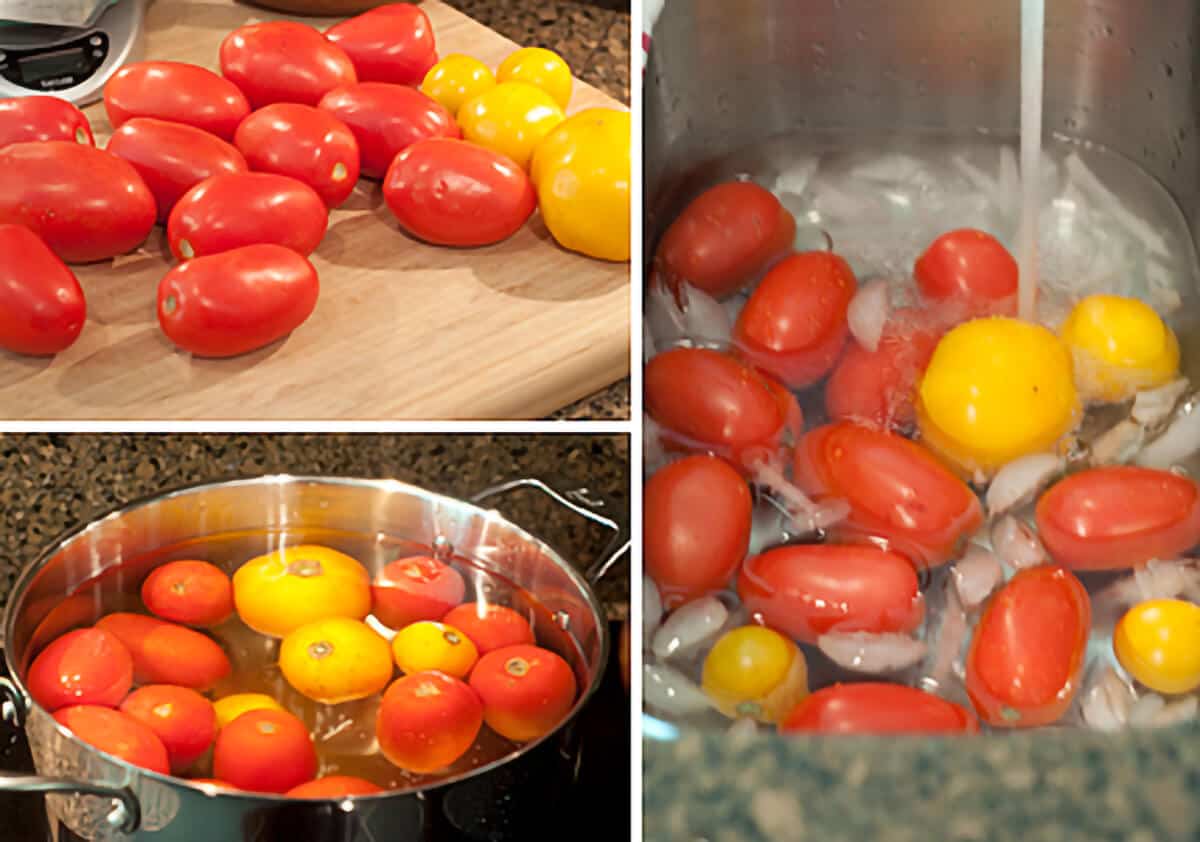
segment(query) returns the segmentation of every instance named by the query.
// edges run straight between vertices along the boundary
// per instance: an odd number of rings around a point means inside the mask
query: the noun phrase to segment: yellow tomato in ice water
[[[1076,379],[1080,391],[1086,400],[1116,402],[1129,398],[1137,391],[1163,385],[1175,377],[1179,369],[1180,349],[1176,336],[1151,307],[1135,299],[1111,295],[1092,295],[1077,304],[1061,327],[1060,334],[1074,354]]]

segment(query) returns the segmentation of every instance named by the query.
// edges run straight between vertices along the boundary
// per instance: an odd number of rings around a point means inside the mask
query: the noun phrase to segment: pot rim
[[[395,479],[303,474],[273,473],[243,476],[231,480],[203,481],[177,486],[135,498],[60,534],[30,563],[21,570],[11,588],[3,614],[3,661],[13,684],[25,698],[27,710],[36,709],[50,719],[58,733],[80,749],[97,753],[126,773],[128,782],[144,778],[166,786],[185,786],[212,797],[227,797],[284,804],[361,802],[374,803],[390,798],[416,796],[463,782],[516,760],[557,735],[576,718],[599,688],[610,657],[610,635],[605,611],[588,579],[549,544],[493,509],[486,509],[472,502],[436,492]],[[520,538],[535,545],[559,566],[583,596],[596,620],[599,650],[595,672],[569,712],[555,728],[535,740],[523,744],[515,751],[487,764],[423,787],[389,790],[380,793],[329,798],[289,798],[282,794],[225,789],[206,784],[195,784],[185,778],[163,774],[134,765],[94,747],[75,736],[30,696],[6,642],[12,638],[16,620],[15,607],[35,577],[59,551],[94,525],[164,501],[213,489],[272,484],[279,485],[306,484],[356,487],[407,493],[456,506],[485,518],[497,518]]]

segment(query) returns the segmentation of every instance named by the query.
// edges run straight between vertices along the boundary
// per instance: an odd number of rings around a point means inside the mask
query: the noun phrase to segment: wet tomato
[[[661,592],[665,606],[670,608],[723,588],[746,555],[750,539],[752,502],[749,488],[744,478],[722,459],[708,455],[694,455],[669,464],[655,473],[646,484],[643,497],[644,549],[645,571],[651,576]]]
[[[195,691],[184,687],[165,685],[147,685],[132,692],[119,707],[122,712],[147,727],[159,737],[167,751],[171,770],[178,774],[193,764],[212,744],[217,732],[216,716],[212,703]]]
[[[1200,489],[1194,481],[1167,471],[1133,466],[1107,466],[1079,472],[1060,481],[1041,497],[1036,508],[1038,532],[1047,550],[1058,563],[1077,570],[1111,570],[1131,567],[1155,558],[1166,559],[1174,558],[1200,543]]]
[[[1090,599],[1082,583],[1064,567],[1044,566],[1019,571],[989,602],[972,636],[966,661],[966,690],[981,719],[994,726],[1027,728],[1057,722],[1070,705],[1081,679],[1091,621]]]
[[[168,240],[173,254],[181,260],[223,252],[249,245],[277,244],[305,256],[315,251],[325,234],[328,223],[328,209],[319,195],[308,185],[296,179],[271,173],[242,172],[214,176],[196,185],[179,200],[170,215],[167,227]]]
[[[191,560],[180,560],[167,563],[155,569],[142,584],[141,597],[148,610],[159,618],[173,622],[203,627],[217,625],[230,617],[234,610],[231,580],[221,569],[205,561]]]
[[[482,701],[485,721],[492,730],[513,741],[524,742],[536,739],[554,730],[562,721],[573,706],[577,690],[575,676],[566,661],[555,653],[537,646],[521,645],[497,649],[481,657],[471,672],[469,683]]]
[[[847,309],[857,287],[853,273],[844,259],[832,253],[819,251],[791,255],[773,267],[756,287],[740,313],[733,330],[733,337],[740,355],[791,388],[805,387],[825,376],[837,360],[848,335]]]
[[[916,569],[905,556],[868,545],[848,545],[821,544],[784,546],[747,559],[738,577],[737,592],[752,615],[768,626],[806,643],[815,644],[820,635],[831,632],[908,632],[920,627],[925,612]]]
[[[143,243],[156,222],[155,199],[134,167],[122,159],[91,146],[63,140],[13,144],[0,150],[0,169],[5,175],[0,181],[0,224],[23,224],[39,235],[60,258],[69,263],[91,263],[127,253]]]
[[[69,705],[118,706],[130,690],[133,680],[133,661],[126,646],[112,634],[96,627],[69,632],[57,638],[38,654],[30,666],[27,677],[27,686],[34,701],[50,712]]]
[[[1001,243],[989,234],[974,229],[963,229],[949,232],[937,238],[915,262],[914,275],[920,290],[925,297],[935,301],[954,300],[966,305],[966,315],[1015,315],[1018,286],[1018,263]]]
[[[521,228],[537,207],[537,196],[526,172],[500,153],[456,139],[434,138],[416,142],[398,154],[387,171],[383,185],[383,194],[389,209],[405,231],[423,241],[437,245],[468,247],[491,245],[509,238]]]
[[[77,107],[63,99],[51,96],[29,96],[0,99],[0,148],[15,143],[54,140],[71,141],[86,145],[94,145],[94,138],[87,118]]]
[[[188,628],[144,615],[128,613],[114,613],[100,619],[95,626],[112,634],[124,644],[132,657],[135,681],[141,684],[173,684],[201,691],[207,690],[231,672],[230,661],[220,646],[204,634]]]
[[[164,61],[148,61],[126,65],[116,72],[104,88],[104,105],[110,122],[116,129],[132,118],[149,117],[189,125],[211,133],[224,140],[231,141],[239,124],[251,111],[249,103],[240,89],[232,82],[203,67],[180,62]]]
[[[375,617],[387,627],[399,629],[421,620],[440,620],[464,598],[465,583],[461,574],[451,566],[431,557],[416,556],[395,560],[384,567],[372,586],[372,610]]]
[[[209,133],[191,126],[150,118],[132,118],[116,130],[106,146],[107,151],[128,162],[136,169],[155,198],[159,222],[165,223],[176,202],[195,185],[212,176],[221,174],[247,172],[247,164],[241,153],[227,142]]]
[[[451,625],[432,621],[421,621],[402,628],[393,639],[391,649],[396,664],[405,675],[427,671],[438,671],[459,679],[466,679],[479,658],[478,649],[465,633]]]
[[[342,204],[352,192],[358,180],[360,165],[358,143],[350,129],[334,116],[312,106],[289,103],[276,103],[256,111],[240,124],[234,141],[252,170],[288,176],[302,182],[313,188],[329,208]]]
[[[56,720],[79,739],[99,750],[138,767],[164,775],[170,774],[168,754],[161,740],[151,729],[127,715],[111,708],[88,705],[77,705],[63,708],[53,715]]]
[[[954,557],[962,541],[983,523],[982,506],[973,491],[923,447],[897,434],[843,421],[808,432],[796,449],[794,466],[796,481],[805,492],[819,499],[845,500],[851,508],[846,519],[832,528],[831,533],[838,540],[881,542],[889,549],[905,555],[919,567],[937,566]]]
[[[328,775],[300,785],[289,790],[284,794],[290,798],[331,799],[379,794],[385,791],[382,787],[364,779],[352,776]]]
[[[656,268],[672,285],[685,282],[718,297],[728,295],[747,285],[773,261],[790,252],[795,236],[795,220],[774,195],[755,183],[735,181],[717,185],[707,190],[689,204],[664,233],[655,257]]]
[[[749,717],[765,723],[777,723],[801,699],[808,693],[808,677],[807,666],[803,653],[797,645],[775,630],[755,625],[750,625],[732,629],[721,636],[705,658],[702,670],[702,688],[721,712],[729,718]]]
[[[370,581],[366,569],[356,559],[332,549],[316,545],[297,545],[283,548],[247,561],[234,573],[233,582],[236,611],[244,623],[262,634],[281,637],[308,623],[331,617],[344,617],[362,621],[371,610]]]
[[[1158,599],[1142,602],[1130,608],[1117,624],[1113,636],[1113,650],[1122,667],[1139,682],[1155,692],[1167,694],[1190,693],[1200,686],[1200,606],[1182,599]]]
[[[462,681],[439,672],[424,672],[405,676],[396,680],[385,692],[376,719],[376,733],[381,753],[395,766],[416,773],[430,773],[446,767],[463,755],[473,744],[483,722],[483,705],[475,691]]]
[[[325,33],[327,39],[343,49],[353,62],[359,81],[372,81],[414,86],[419,85],[438,60],[433,28],[426,14],[417,6],[406,3],[396,3],[379,7],[330,27]]]
[[[240,693],[226,696],[213,703],[218,729],[223,728],[239,716],[250,711],[266,709],[273,710],[284,710],[277,700],[265,694],[257,693]]]
[[[164,334],[177,346],[198,356],[213,357],[233,356],[263,347],[286,336],[306,321],[315,308],[319,292],[319,283],[315,268],[305,257],[281,245],[261,244],[246,246],[190,260],[171,269],[159,284],[157,305],[159,322]]]
[[[385,175],[396,155],[418,141],[433,138],[460,138],[461,134],[453,116],[434,100],[414,88],[385,83],[366,82],[334,89],[320,101],[320,107],[346,124],[355,135],[360,149],[361,174],[367,178],[380,179]]]
[[[222,75],[237,86],[255,109],[277,102],[292,102],[315,106],[326,93],[337,87],[355,83],[357,78],[353,64],[344,50],[329,41],[317,30],[305,24],[289,21],[274,21],[243,26],[229,33],[220,45],[220,66]]]
[[[75,275],[39,236],[24,226],[0,224],[0,348],[23,354],[46,355],[61,352],[74,343],[82,331],[86,318],[86,303],[83,291]]]
[[[529,621],[516,611],[506,606],[468,602],[455,607],[442,618],[443,623],[460,630],[470,638],[481,655],[506,646],[535,643],[535,637]]]
[[[213,753],[213,772],[215,777],[240,789],[260,792],[283,793],[316,778],[319,760],[305,724],[291,713],[273,710],[254,710],[244,714],[220,730],[216,738]]]
[[[363,622],[345,617],[330,617],[306,624],[292,631],[284,638],[279,651],[279,667],[288,683],[302,695],[324,704],[338,704],[368,697],[382,691],[393,676],[392,654],[387,641]]]
[[[781,733],[872,734],[931,733],[974,733],[978,731],[978,723],[975,716],[963,707],[921,690],[903,685],[878,682],[861,682],[829,686],[814,692],[791,711],[780,726]]]

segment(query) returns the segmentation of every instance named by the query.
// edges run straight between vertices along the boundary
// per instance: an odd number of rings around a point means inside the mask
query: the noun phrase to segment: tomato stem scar
[[[323,573],[323,568],[320,561],[313,559],[299,559],[288,564],[286,572],[291,575],[307,578],[322,575]]]
[[[179,247],[181,255],[185,259],[191,259],[196,255],[193,247],[188,240],[185,239],[180,241]]]
[[[505,671],[512,676],[520,677],[528,673],[530,668],[528,661],[519,657],[515,657],[508,660],[505,664]]]
[[[449,630],[443,631],[443,637],[449,644],[456,645],[461,642],[461,637],[453,631]]]
[[[177,308],[177,299],[174,295],[170,295],[164,300],[163,309],[166,314],[169,315],[173,314]]]
[[[343,162],[339,162],[333,167],[332,174],[333,181],[342,181],[347,177],[348,171],[346,166]]]
[[[75,132],[75,138],[78,143],[86,145],[87,143],[87,136],[82,128],[77,128]]]
[[[319,660],[333,654],[334,650],[334,646],[328,641],[317,641],[309,645],[307,649],[308,654],[313,658]]]

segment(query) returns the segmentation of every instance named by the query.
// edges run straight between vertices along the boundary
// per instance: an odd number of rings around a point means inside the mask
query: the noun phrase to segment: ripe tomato
[[[236,610],[241,619],[251,628],[263,634],[281,637],[308,623],[330,617],[346,617],[357,620],[365,618],[371,607],[370,581],[367,571],[356,559],[332,549],[314,545],[299,545],[286,547],[247,561],[234,574],[233,581]]]
[[[132,657],[135,680],[140,684],[173,684],[201,691],[206,691],[231,672],[231,665],[227,656],[218,644],[200,632],[144,615],[128,613],[115,613],[102,617],[95,626],[112,634],[124,644]]]
[[[1200,686],[1200,605],[1181,599],[1156,599],[1142,602],[1129,609],[1119,621],[1113,633],[1113,650],[1122,667],[1135,679],[1155,692],[1167,694],[1190,693]]]
[[[318,758],[307,729],[302,721],[290,713],[274,710],[254,710],[244,714],[220,730],[216,737],[213,754],[213,772],[215,777],[240,789],[261,792],[283,793],[314,778],[318,769]]]
[[[476,58],[456,53],[446,56],[430,69],[420,86],[421,92],[438,102],[452,115],[457,115],[463,104],[496,85],[496,78],[488,67]]]
[[[372,795],[382,793],[384,789],[371,782],[361,778],[350,776],[328,775],[300,785],[285,792],[286,797],[293,798],[328,799],[341,799],[347,797]]]
[[[1133,466],[1107,466],[1079,472],[1055,484],[1037,503],[1036,518],[1039,534],[1048,552],[1059,563],[1077,570],[1111,570],[1131,567],[1155,558],[1166,559],[1174,558],[1200,543],[1200,489],[1194,481],[1167,471]]]
[[[572,76],[570,68],[560,55],[548,49],[537,47],[525,47],[515,51],[505,58],[498,68],[496,78],[499,83],[514,81],[530,84],[548,93],[563,110],[567,110],[572,90]]]
[[[413,88],[386,83],[366,82],[342,87],[332,91],[320,101],[319,107],[345,123],[355,135],[359,145],[362,176],[378,180],[384,176],[397,154],[418,141],[435,137],[460,138],[461,134],[453,116],[435,101]]]
[[[220,66],[222,75],[237,85],[255,110],[276,102],[292,102],[315,106],[326,93],[340,86],[354,84],[357,78],[353,64],[343,49],[329,41],[317,30],[307,25],[291,21],[273,21],[243,26],[228,33],[220,47]]]
[[[113,635],[98,627],[71,631],[55,639],[33,660],[27,675],[27,686],[34,701],[50,712],[69,705],[86,705],[117,707],[130,690],[133,680],[133,661],[127,648]]]
[[[126,65],[116,72],[104,88],[104,105],[110,122],[115,129],[134,117],[148,117],[189,125],[211,133],[224,140],[231,141],[239,124],[250,112],[250,105],[242,91],[232,82],[205,68],[181,62],[161,61],[149,61]]]
[[[462,681],[438,672],[423,672],[398,678],[385,692],[376,718],[376,733],[381,753],[393,764],[402,769],[417,773],[429,773],[446,767],[463,755],[473,744],[483,722],[483,705],[475,691]]]
[[[839,356],[848,334],[847,309],[856,291],[856,280],[846,260],[830,252],[808,252],[789,256],[769,271],[753,292],[743,308],[733,329],[733,338],[742,357],[791,388],[807,387],[826,375]]]
[[[154,225],[156,214],[155,199],[134,167],[106,151],[68,141],[18,143],[0,149],[0,169],[5,175],[0,181],[0,224],[23,224],[36,234],[63,260],[69,263],[92,263],[132,251],[144,241]]]
[[[935,567],[954,557],[962,541],[983,523],[982,507],[975,493],[922,446],[896,434],[842,421],[823,426],[806,434],[795,452],[795,480],[805,492],[818,498],[843,499],[850,505],[850,515],[830,531],[837,539],[883,542],[887,548],[905,555],[919,567]]]
[[[1042,566],[1019,571],[989,602],[972,636],[966,663],[966,689],[974,707],[984,721],[996,727],[1032,727],[1054,723],[1066,712],[1079,685],[1084,664],[1091,619],[1090,599],[1083,585],[1074,575],[1062,567]]]
[[[217,731],[216,716],[212,703],[195,691],[184,687],[165,685],[147,685],[136,690],[121,704],[120,711],[146,726],[159,737],[167,751],[171,770],[177,774],[185,770],[204,754],[212,744]]]
[[[319,292],[319,284],[315,268],[301,255],[281,245],[261,244],[246,246],[191,260],[171,269],[158,285],[158,320],[164,333],[176,345],[193,354],[208,357],[229,357],[260,348],[286,336],[306,321],[315,308]]]
[[[373,614],[379,621],[393,629],[399,629],[421,620],[440,620],[464,598],[465,583],[461,574],[452,567],[434,558],[418,556],[398,559],[385,566],[372,586]]]
[[[250,711],[266,709],[281,711],[285,709],[272,697],[261,693],[237,693],[222,698],[213,703],[218,729],[223,728],[241,715]]]
[[[279,667],[288,683],[302,695],[324,704],[338,704],[368,697],[382,691],[393,676],[392,654],[387,641],[362,621],[342,617],[330,617],[306,624],[292,631],[284,638],[279,651]]]
[[[780,726],[781,733],[870,734],[931,733],[974,733],[978,731],[978,723],[974,715],[965,708],[918,689],[904,685],[876,682],[860,682],[848,684],[837,684],[816,691],[794,708]]]
[[[720,458],[708,455],[693,455],[672,463],[656,472],[645,485],[643,499],[644,545],[645,570],[659,588],[665,607],[671,608],[724,587],[746,555],[750,539],[752,502],[748,486],[741,475]]]
[[[721,636],[706,656],[702,669],[702,687],[721,713],[730,718],[750,717],[764,723],[777,723],[801,699],[808,693],[808,672],[804,654],[796,644],[773,629],[748,624],[731,630]]]
[[[465,633],[451,625],[432,621],[421,621],[402,628],[392,640],[392,652],[396,665],[406,674],[436,670],[456,678],[465,679],[479,658],[478,649]]]
[[[915,567],[905,556],[872,546],[844,546],[829,544],[781,546],[746,560],[739,575],[736,589],[746,607],[757,620],[802,642],[815,644],[820,635],[831,632],[908,632],[918,628],[924,617],[924,604]]]
[[[51,96],[28,96],[0,99],[0,148],[15,143],[54,140],[72,141],[83,145],[94,145],[94,138],[87,118],[77,107],[63,99]]]
[[[1018,263],[1000,242],[986,232],[970,229],[961,229],[944,234],[937,238],[917,260],[914,267],[915,280],[924,296],[935,301],[954,299],[967,305],[967,315],[1015,315],[1018,286]]]
[[[230,617],[234,610],[231,579],[219,568],[205,561],[182,560],[166,563],[152,571],[141,587],[141,597],[148,610],[160,618],[168,621],[203,627],[217,625]]]
[[[360,161],[357,141],[348,127],[335,117],[312,106],[289,103],[276,103],[253,113],[238,128],[234,141],[252,169],[291,177],[311,186],[330,208],[340,205],[351,194],[359,177]]]
[[[188,125],[149,118],[132,118],[116,130],[106,146],[107,151],[133,165],[155,198],[159,223],[165,223],[176,202],[195,185],[216,174],[248,172],[246,160],[236,148],[212,134]]]
[[[164,775],[170,774],[168,754],[161,740],[151,729],[123,713],[109,708],[83,704],[62,708],[53,715],[56,720],[79,739],[99,750],[135,766]]]
[[[457,116],[464,138],[474,143],[494,150],[510,158],[525,170],[529,169],[535,149],[566,117],[551,95],[538,88],[523,82],[505,82],[489,88],[463,105]]]
[[[462,246],[484,246],[502,241],[516,233],[537,208],[537,197],[526,173],[503,155],[461,140],[446,138],[432,138],[412,144],[395,157],[384,178],[383,193],[387,205],[404,230],[422,240],[437,245]]]
[[[330,27],[325,33],[327,39],[343,49],[352,61],[359,80],[417,86],[438,60],[433,28],[426,14],[417,6],[406,3],[396,3],[379,7]]]
[[[529,621],[516,611],[506,606],[468,602],[457,606],[444,616],[441,622],[460,630],[470,638],[481,655],[508,646],[535,643],[535,637]]]
[[[0,224],[0,347],[18,353],[36,355],[55,354],[71,346],[82,332],[86,318],[86,303],[83,291],[75,275],[39,236],[24,226]]]
[[[773,261],[790,251],[795,237],[795,220],[772,193],[754,183],[736,181],[719,184],[707,190],[691,202],[666,230],[655,254],[655,268],[672,286],[686,282],[714,296],[727,296],[748,284]]]
[[[497,649],[481,657],[470,675],[470,685],[483,702],[484,719],[492,730],[513,741],[524,742],[536,739],[556,729],[574,705],[577,690],[575,676],[566,661],[554,652],[532,645],[519,645]]]

